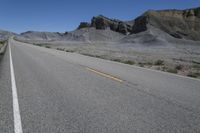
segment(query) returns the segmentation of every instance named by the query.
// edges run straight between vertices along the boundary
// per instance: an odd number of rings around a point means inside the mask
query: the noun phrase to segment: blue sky
[[[115,18],[123,20],[130,20],[140,15],[145,11],[149,9],[182,9],[200,6],[200,0],[0,0],[1,5],[0,12],[0,29],[8,30],[19,33],[29,30],[40,31],[56,31],[61,32],[70,31],[74,29],[78,26],[81,21],[89,21],[92,17],[100,14],[104,15],[108,17]]]

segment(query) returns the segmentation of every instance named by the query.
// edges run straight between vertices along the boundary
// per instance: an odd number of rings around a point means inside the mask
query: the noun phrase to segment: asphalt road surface
[[[0,133],[22,133],[17,128],[21,122],[23,132],[24,133],[200,133],[200,80],[175,75],[137,67],[105,60],[89,57],[73,53],[69,53],[40,47],[15,41],[10,38],[9,43],[11,49],[7,48],[5,55],[0,60]],[[16,87],[18,97],[13,96],[13,81],[11,78],[12,72],[10,67],[13,63]],[[19,104],[19,111],[16,111],[16,107],[13,103],[13,98]],[[10,51],[12,54],[12,64],[10,58]],[[14,115],[16,113],[18,117]]]

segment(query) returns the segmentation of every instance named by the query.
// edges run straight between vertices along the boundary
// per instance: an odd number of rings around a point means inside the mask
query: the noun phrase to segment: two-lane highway
[[[15,41],[10,38],[10,51],[8,49],[0,64],[0,71],[1,75],[0,86],[0,110],[1,116],[0,131],[7,133],[14,133],[14,123],[12,102],[13,100],[10,74],[9,52],[12,53],[12,58],[19,105],[19,111],[21,118],[22,129],[24,133],[131,133],[135,132],[140,133],[157,133],[165,132],[187,133],[189,132],[196,133],[200,132],[200,81],[195,79],[188,78],[140,68],[114,62],[85,56],[73,53],[69,53],[35,46],[28,44]]]

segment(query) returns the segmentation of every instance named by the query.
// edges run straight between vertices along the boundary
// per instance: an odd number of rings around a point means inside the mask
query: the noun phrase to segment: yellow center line
[[[86,69],[99,75],[103,76],[107,78],[109,78],[118,82],[122,83],[124,81],[120,79],[111,75],[104,73],[94,69],[90,68],[86,68]]]

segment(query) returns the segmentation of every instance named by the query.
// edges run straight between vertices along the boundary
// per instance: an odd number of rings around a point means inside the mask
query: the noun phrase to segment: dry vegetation
[[[175,52],[179,50],[179,53],[176,55],[171,51],[171,55],[167,53],[163,53],[163,51],[169,51],[164,48],[159,48],[159,50],[152,51],[150,52],[150,48],[148,48],[148,53],[143,47],[143,51],[142,51],[135,49],[131,49],[117,48],[116,50],[116,45],[114,48],[111,46],[104,44],[93,45],[89,44],[81,44],[75,45],[77,44],[59,45],[54,45],[46,43],[42,44],[36,44],[34,45],[41,46],[48,48],[51,48],[62,51],[69,52],[74,52],[82,54],[88,56],[90,56],[103,59],[111,60],[113,61],[131,65],[134,65],[147,68],[152,69],[163,71],[176,74],[187,76],[195,78],[200,78],[200,65],[199,61],[200,59],[199,55],[200,53],[187,55],[189,54],[185,52],[190,50],[183,51],[185,50],[183,49],[175,49]],[[184,56],[186,56],[185,59],[184,58],[183,60]],[[193,51],[193,53],[197,53],[195,52]],[[195,50],[198,51],[198,49]]]

